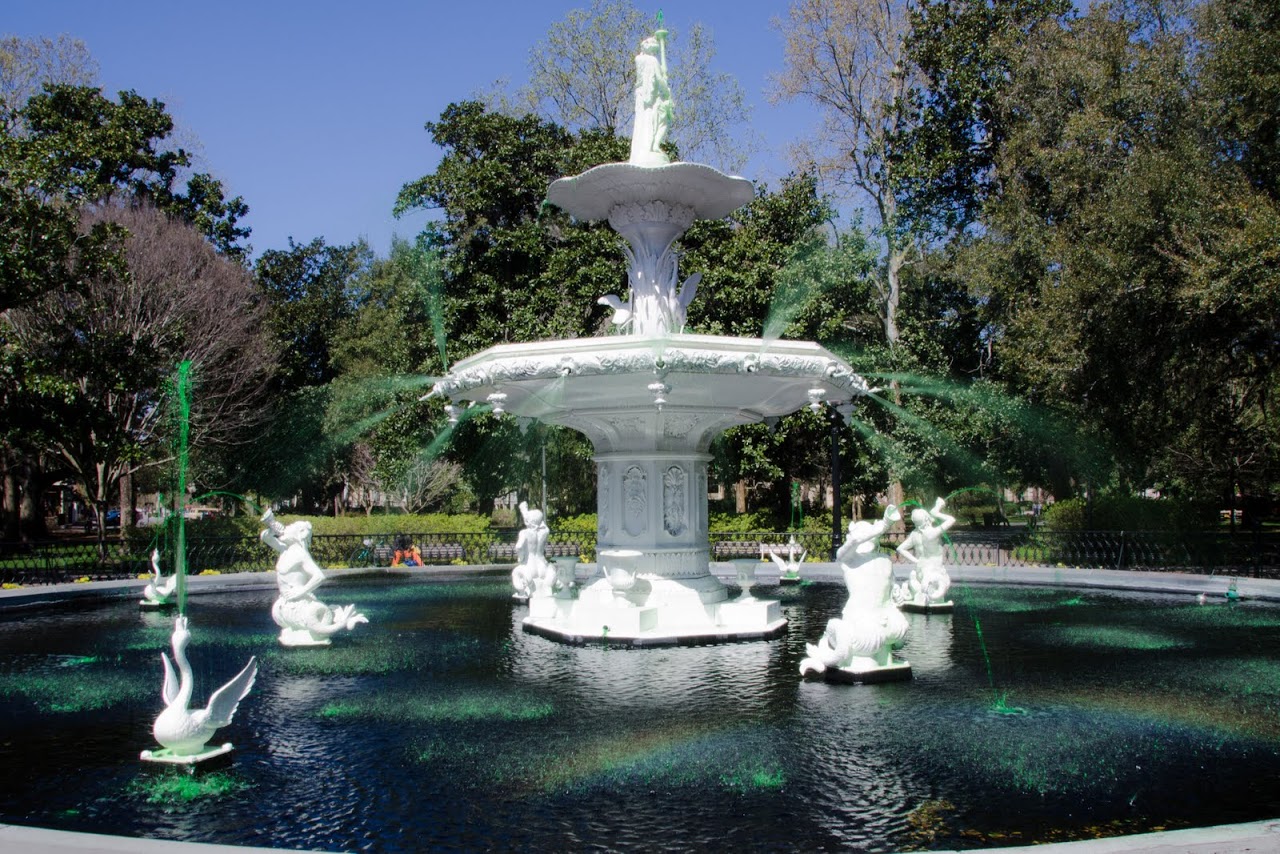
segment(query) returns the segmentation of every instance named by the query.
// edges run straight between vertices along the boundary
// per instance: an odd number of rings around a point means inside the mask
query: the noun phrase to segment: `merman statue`
[[[955,523],[955,518],[942,512],[946,501],[939,496],[931,511],[920,507],[912,511],[913,532],[898,546],[897,553],[913,565],[908,578],[894,589],[893,598],[905,611],[951,611],[954,604],[946,598],[951,582],[943,563],[944,557],[943,536]]]
[[[894,660],[891,647],[905,638],[909,625],[907,621],[892,600],[893,580],[891,558],[878,550],[878,539],[890,525],[901,518],[896,507],[889,505],[879,521],[855,521],[850,523],[846,539],[837,551],[837,560],[841,566],[849,597],[840,617],[829,621],[823,636],[818,643],[806,645],[806,656],[799,665],[801,675],[817,674],[831,681],[881,681],[911,678],[910,663]]]
[[[365,616],[357,612],[354,604],[332,609],[314,597],[314,591],[326,580],[323,573],[309,552],[312,533],[311,523],[303,519],[286,526],[276,520],[269,508],[261,518],[265,527],[259,538],[279,553],[276,567],[279,595],[272,607],[272,617],[281,628],[280,643],[285,646],[322,646],[331,644],[330,636],[340,631],[353,629],[357,624],[369,622]]]

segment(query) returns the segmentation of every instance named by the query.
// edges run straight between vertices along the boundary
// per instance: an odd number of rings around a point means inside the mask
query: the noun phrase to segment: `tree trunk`
[[[119,499],[121,534],[125,534],[127,528],[135,528],[137,502],[131,473],[127,472],[121,476],[119,483]]]
[[[735,503],[736,514],[745,514],[747,511],[747,486],[745,481],[740,480],[735,482],[734,487]]]
[[[900,330],[897,324],[897,317],[901,296],[901,272],[906,264],[907,254],[906,247],[899,245],[890,234],[886,263],[886,282],[883,294],[884,300],[883,318],[885,338],[892,360],[901,337]],[[895,477],[887,486],[887,499],[889,503],[900,507],[905,500],[905,491],[901,480]],[[903,403],[900,381],[895,379],[890,382],[890,397],[895,407],[901,407]],[[896,205],[890,204],[882,215],[892,218],[896,213]]]
[[[22,542],[48,538],[48,533],[43,504],[46,481],[43,467],[40,461],[35,459],[26,459],[18,471],[19,513],[19,535]]]
[[[3,503],[0,509],[0,543],[10,543],[17,542],[19,538],[19,493],[18,480],[14,465],[15,457],[11,452],[6,452],[3,461],[4,465],[3,474]]]

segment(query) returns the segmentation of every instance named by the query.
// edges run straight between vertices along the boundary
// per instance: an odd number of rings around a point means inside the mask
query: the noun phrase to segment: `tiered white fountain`
[[[722,218],[753,199],[753,184],[698,163],[668,163],[661,147],[670,113],[663,46],[665,34],[660,28],[637,55],[636,123],[629,162],[606,164],[550,184],[548,200],[582,221],[606,220],[628,241],[629,300],[605,296],[622,335],[497,346],[461,361],[434,387],[432,395],[492,404],[493,411],[577,429],[593,442],[598,470],[597,574],[575,598],[570,587],[532,598],[524,629],[568,642],[628,641],[636,645],[663,645],[773,637],[786,628],[779,602],[752,598],[747,581],[736,599],[710,571],[706,474],[711,440],[727,428],[789,414],[805,406],[841,405],[869,389],[845,362],[815,343],[684,334],[686,311],[702,276],[679,282],[675,242],[696,219]]]

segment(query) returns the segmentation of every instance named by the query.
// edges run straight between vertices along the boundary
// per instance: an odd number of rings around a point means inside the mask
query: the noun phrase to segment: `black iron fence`
[[[953,530],[946,539],[947,562],[954,565],[1000,566],[1048,566],[1177,571],[1202,574],[1225,573],[1248,577],[1280,577],[1280,532],[1255,533],[1238,531],[1176,532],[1055,531],[1026,528],[985,529]],[[118,541],[109,541],[103,554],[94,542],[56,541],[0,545],[0,583],[27,585],[128,578],[147,575],[151,571],[149,554]],[[471,533],[405,533],[393,540],[411,539],[429,565],[514,564],[518,529]],[[752,556],[767,562],[773,552],[784,558],[805,551],[807,561],[831,560],[831,534],[816,532],[712,533],[708,542],[713,561]],[[186,547],[188,574],[260,571],[273,568],[276,554],[254,537],[191,538]],[[310,552],[323,568],[389,567],[394,556],[394,542],[353,535],[314,535]],[[548,539],[547,556],[576,556],[585,563],[595,561],[595,533],[553,531]],[[897,561],[896,548],[906,534],[890,532],[881,538],[881,549]]]

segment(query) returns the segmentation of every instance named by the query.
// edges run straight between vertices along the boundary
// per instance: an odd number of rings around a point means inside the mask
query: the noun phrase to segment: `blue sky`
[[[99,81],[109,94],[125,88],[164,101],[201,158],[199,169],[212,173],[249,204],[254,254],[323,236],[328,243],[346,243],[364,236],[379,254],[387,253],[393,233],[411,237],[426,219],[425,213],[395,221],[390,210],[400,186],[434,170],[440,156],[422,126],[451,102],[488,88],[499,78],[523,84],[530,49],[571,9],[588,7],[591,0],[476,0],[457,2],[312,2],[228,0],[219,4],[148,0],[22,0],[6,9],[0,34],[27,37],[65,33],[82,39],[100,66]],[[746,177],[773,184],[786,172],[785,145],[812,126],[812,113],[803,105],[770,106],[764,94],[768,75],[782,68],[782,40],[769,21],[786,12],[785,0],[690,0],[661,4],[668,24],[678,31],[700,21],[712,34],[717,50],[714,69],[735,75],[753,108],[753,127],[767,146],[743,171]]]

